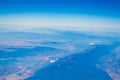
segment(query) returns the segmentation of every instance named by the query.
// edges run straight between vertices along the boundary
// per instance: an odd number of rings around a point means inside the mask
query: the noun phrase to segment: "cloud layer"
[[[119,24],[120,19],[115,19],[100,17],[93,16],[79,15],[69,15],[65,14],[67,15],[50,14],[21,14],[19,15],[14,15],[0,16],[1,17],[0,22],[0,27],[1,31],[8,30],[8,31],[11,30],[22,30],[26,31],[30,29],[37,28],[45,28],[43,27],[59,29],[76,30],[91,31],[118,31],[120,30],[119,25],[120,27],[120,22]]]

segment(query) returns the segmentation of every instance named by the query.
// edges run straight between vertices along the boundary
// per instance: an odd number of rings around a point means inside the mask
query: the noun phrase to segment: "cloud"
[[[60,29],[75,30],[92,31],[107,31],[105,30],[110,31],[117,30],[119,29],[120,31],[119,25],[120,27],[120,22],[119,24],[120,19],[115,19],[100,17],[90,16],[74,15],[62,15],[50,14],[52,15],[48,14],[24,14],[22,15],[16,15],[2,16],[0,20],[1,30],[25,30],[23,31],[28,30],[34,28],[39,28],[43,27]]]

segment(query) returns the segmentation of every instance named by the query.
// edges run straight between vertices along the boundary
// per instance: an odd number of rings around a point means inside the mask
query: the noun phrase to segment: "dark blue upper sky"
[[[93,15],[98,16],[111,17],[120,18],[120,0],[0,0],[0,14],[3,15],[7,14],[28,13],[50,13],[67,14],[78,14]]]

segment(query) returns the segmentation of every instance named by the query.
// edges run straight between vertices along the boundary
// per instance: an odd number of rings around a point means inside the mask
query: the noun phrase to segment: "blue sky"
[[[83,28],[83,27],[88,28],[92,28],[92,29],[96,27],[100,28],[106,27],[106,28],[110,27],[114,28],[115,27],[119,27],[120,25],[120,0],[0,0],[0,24],[17,24],[32,25],[34,28],[34,25],[45,26],[57,26],[55,27],[62,26],[69,26]],[[1,25],[2,29],[4,27],[6,27],[10,29],[12,27],[9,27]],[[22,25],[21,27],[23,28]],[[29,27],[30,29],[30,26]]]
[[[93,15],[97,16],[112,17],[120,18],[120,0],[0,0],[0,14],[9,14],[26,13],[50,13],[67,14],[78,14]]]

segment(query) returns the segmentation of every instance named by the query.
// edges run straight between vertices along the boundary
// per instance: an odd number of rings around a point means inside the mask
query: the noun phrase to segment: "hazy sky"
[[[103,29],[117,29],[117,31],[120,26],[120,1],[118,0],[0,0],[0,28],[1,30],[8,29],[6,30],[17,29],[23,29],[39,27],[44,27],[57,28],[61,28],[65,27],[73,29],[79,29],[94,30]]]

